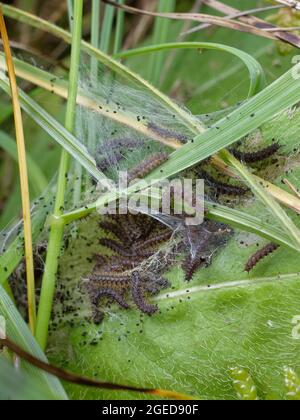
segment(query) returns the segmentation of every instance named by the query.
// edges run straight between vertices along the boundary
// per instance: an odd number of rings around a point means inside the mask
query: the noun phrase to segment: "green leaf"
[[[136,310],[125,311],[113,306],[108,310],[102,324],[78,326],[72,312],[64,321],[73,321],[73,327],[59,326],[50,339],[51,359],[61,365],[67,364],[69,369],[107,380],[118,378],[120,382],[145,386],[165,388],[209,399],[238,399],[232,376],[232,367],[247,371],[252,378],[259,399],[286,398],[284,369],[287,364],[299,374],[300,350],[300,341],[293,338],[293,319],[299,312],[300,295],[299,286],[300,261],[295,252],[283,248],[266,259],[249,275],[243,271],[248,258],[257,248],[256,239],[237,233],[222,251],[216,254],[210,267],[199,271],[190,284],[184,283],[181,269],[175,266],[168,275],[174,289],[155,298],[162,312],[151,317],[143,316]],[[73,296],[75,288],[92,269],[93,265],[86,260],[99,251],[95,229],[97,220],[84,223],[84,233],[94,245],[87,251],[83,238],[70,244],[70,249],[62,258],[60,266],[60,281]],[[145,398],[139,395],[113,392],[101,392],[67,386],[72,398],[102,399]],[[86,303],[75,311],[80,320],[89,314],[89,308]]]
[[[9,400],[53,400],[53,395],[49,392],[49,388],[45,387],[41,387],[40,382],[35,380],[35,378],[27,373],[26,373],[15,368],[0,354],[0,400],[6,401]]]
[[[48,361],[34,339],[29,329],[21,317],[19,313],[2,287],[0,287],[0,316],[2,316],[6,322],[6,333],[9,338],[23,349],[46,363]],[[46,392],[51,399],[66,400],[67,398],[65,391],[57,379],[22,361],[22,372],[24,370],[41,390]]]

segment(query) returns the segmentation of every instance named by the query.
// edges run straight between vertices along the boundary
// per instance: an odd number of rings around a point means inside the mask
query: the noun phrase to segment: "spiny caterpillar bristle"
[[[231,149],[230,152],[239,160],[246,163],[254,163],[262,161],[267,159],[273,156],[280,148],[281,147],[279,143],[275,143],[263,149],[256,152],[242,152],[238,150],[234,149]]]
[[[131,170],[128,175],[129,182],[130,182],[138,178],[143,178],[150,173],[155,169],[164,163],[169,159],[169,157],[168,153],[163,152],[154,154],[146,159],[141,163]]]
[[[188,139],[187,136],[182,134],[160,126],[152,122],[150,122],[147,127],[155,133],[166,139],[172,139],[177,140],[182,143],[186,143]]]
[[[252,256],[250,258],[247,263],[245,267],[245,271],[249,272],[253,270],[261,260],[262,260],[272,253],[276,251],[279,247],[279,245],[273,243],[269,243],[263,248],[258,251]]]

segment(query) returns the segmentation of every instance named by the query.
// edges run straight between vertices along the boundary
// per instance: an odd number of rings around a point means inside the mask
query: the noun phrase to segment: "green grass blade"
[[[153,44],[161,44],[167,41],[169,33],[170,27],[172,25],[172,21],[169,19],[155,18],[154,32],[153,37]],[[149,65],[149,78],[155,86],[159,86],[165,58],[165,54],[161,53],[152,56]],[[158,2],[158,12],[161,13],[174,12],[176,8],[176,0],[166,0]]]
[[[226,163],[227,162],[235,169],[242,179],[244,179],[251,189],[255,196],[265,204],[267,208],[274,217],[276,221],[276,219],[280,222],[280,226],[281,226],[285,229],[289,236],[290,240],[294,242],[296,248],[300,249],[300,232],[296,225],[292,221],[281,207],[273,198],[269,193],[251,174],[244,165],[243,165],[234,157],[228,152],[228,151],[224,150],[219,153]]]
[[[168,97],[142,78],[133,72],[128,68],[85,41],[82,41],[81,46],[82,50],[93,57],[116,73],[142,86],[147,90],[178,117],[190,130],[196,134],[205,131],[203,125],[198,121],[192,118],[190,114],[175,103]],[[8,5],[1,3],[4,15],[18,21],[52,34],[70,44],[72,41],[72,37],[70,33],[57,26],[29,13]]]
[[[112,29],[114,16],[115,12],[115,8],[114,7],[110,5],[106,5],[105,8],[103,23],[101,34],[100,45],[100,50],[105,53],[109,53],[111,40]]]
[[[67,130],[60,124],[49,114],[25,93],[20,90],[20,102],[22,107],[27,114],[73,157],[75,160],[79,161],[86,170],[99,181],[101,180],[105,183],[106,177],[97,168],[94,158],[89,154],[84,146]],[[9,89],[9,85],[6,79],[2,77],[0,80],[0,87],[8,94],[10,94]]]
[[[69,22],[69,26],[71,30],[73,25],[74,8],[73,4],[73,0],[67,0],[68,16]]]
[[[27,373],[16,369],[12,365],[4,356],[0,354],[0,401],[5,401],[9,400],[18,401],[38,401],[53,400],[53,396],[47,387],[41,387],[40,382],[35,380],[35,377],[33,377]]]
[[[115,34],[114,47],[114,54],[116,54],[121,50],[122,46],[123,37],[124,31],[124,26],[125,14],[124,10],[118,8],[117,13],[117,18]],[[125,0],[118,0],[118,3],[122,6],[125,2]]]
[[[177,43],[170,43],[148,46],[125,51],[115,55],[115,57],[125,59],[134,56],[169,50],[188,49],[204,49],[213,50],[230,53],[240,59],[246,66],[248,68],[250,80],[250,85],[248,97],[250,97],[261,91],[266,85],[264,70],[256,59],[243,51],[226,45],[206,42],[179,42]]]
[[[211,156],[216,154],[221,150],[231,145],[261,126],[277,114],[296,104],[300,99],[300,79],[293,78],[294,70],[291,69],[257,95],[241,105],[231,113],[227,117],[223,118],[211,127],[178,150],[173,153],[168,161],[158,169],[151,174],[147,179],[164,179],[177,174]]]
[[[100,41],[100,4],[99,0],[92,0],[92,5],[91,32],[91,45],[96,48],[98,48]],[[92,75],[97,76],[98,65],[98,61],[93,57],[91,60],[91,69]]]
[[[59,219],[64,212],[65,202],[65,196],[68,180],[70,157],[69,153],[65,149],[62,152],[58,176],[56,195],[53,217],[50,224],[50,232],[47,249],[47,253],[44,273],[42,283],[37,319],[36,336],[37,341],[43,350],[46,350],[49,326],[55,290],[56,278],[64,228],[63,224],[59,223]],[[67,132],[74,134],[76,111],[76,104],[78,92],[79,70],[81,51],[80,47],[81,43],[83,19],[83,0],[76,0],[74,7],[74,22],[72,36],[71,59],[69,78],[69,83],[67,105],[65,120],[65,128]]]
[[[3,285],[16,268],[23,258],[23,234],[22,232],[8,245],[1,249],[2,255],[0,255],[0,285]],[[51,191],[50,189],[37,200],[40,203],[33,213],[32,220],[32,226],[33,242],[35,243],[44,227],[47,216],[52,209],[52,205],[51,200],[53,199]],[[7,229],[0,234],[1,241],[7,241],[10,232],[18,230],[16,225],[12,225],[12,227]]]
[[[212,219],[229,225],[235,228],[255,234],[268,240],[293,249],[297,251],[300,249],[290,241],[289,235],[287,235],[285,231],[258,218],[242,211],[217,204],[213,204],[208,202],[205,205],[209,212],[207,216]]]
[[[2,287],[0,287],[0,315],[3,316],[6,321],[6,332],[8,337],[26,351],[29,352],[36,357],[46,362],[48,362],[44,354],[40,349],[22,318],[14,305],[11,301]],[[53,399],[67,400],[67,396],[63,388],[58,380],[52,376],[47,374],[36,368],[24,362],[22,365],[25,371],[38,381],[41,387],[48,390]]]

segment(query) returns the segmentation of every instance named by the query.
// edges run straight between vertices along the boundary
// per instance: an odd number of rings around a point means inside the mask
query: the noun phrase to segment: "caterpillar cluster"
[[[273,243],[269,243],[263,248],[256,252],[255,254],[251,256],[247,263],[245,267],[245,271],[249,272],[253,270],[261,260],[262,260],[272,253],[276,251],[279,247],[279,245]]]
[[[90,298],[93,308],[93,317],[95,321],[99,319],[99,308],[100,302],[104,299],[118,303],[123,309],[129,309],[130,305],[127,301],[127,297],[130,295],[133,302],[140,311],[145,314],[152,315],[157,311],[158,307],[147,302],[147,296],[156,294],[161,290],[168,287],[169,283],[158,273],[139,272],[139,268],[143,262],[155,254],[161,245],[169,240],[172,234],[170,230],[151,218],[147,216],[139,214],[135,216],[128,213],[128,215],[113,216],[109,219],[100,222],[99,225],[102,230],[115,237],[115,239],[105,238],[100,239],[100,244],[107,249],[113,252],[113,255],[108,257],[96,257],[97,263],[92,274],[88,278],[86,282],[86,289]]]

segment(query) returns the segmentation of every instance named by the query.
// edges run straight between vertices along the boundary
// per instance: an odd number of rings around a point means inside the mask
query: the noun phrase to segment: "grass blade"
[[[116,54],[121,50],[122,46],[123,37],[124,29],[124,22],[125,14],[123,10],[119,9],[117,12],[117,18],[115,34],[114,49],[114,54]],[[123,5],[125,1],[126,0],[118,0],[119,4]]]
[[[175,103],[168,97],[142,78],[133,72],[128,68],[85,41],[82,41],[81,45],[82,51],[83,51],[95,58],[110,69],[128,80],[132,81],[150,91],[159,101],[170,109],[192,132],[196,133],[203,132],[205,129],[199,121],[191,118],[190,114]],[[29,13],[8,5],[1,3],[4,15],[16,20],[52,34],[70,44],[72,41],[72,35],[67,31],[40,18]]]
[[[42,128],[59,144],[71,155],[82,164],[83,167],[96,179],[105,183],[106,178],[105,175],[98,170],[94,158],[89,154],[84,146],[67,130],[32,99],[26,94],[20,90],[20,103],[25,112]],[[4,77],[0,78],[0,87],[8,94],[10,94],[8,81]]]
[[[226,45],[204,42],[180,42],[176,43],[170,43],[148,46],[130,50],[118,54],[114,57],[125,59],[129,57],[167,50],[180,49],[204,49],[215,50],[229,53],[239,58],[247,67],[249,71],[250,81],[250,85],[248,97],[251,97],[263,89],[266,85],[266,81],[263,69],[257,60],[243,51]]]
[[[12,302],[11,301],[2,287],[0,287],[0,313],[6,321],[6,335],[9,337],[21,347],[25,350],[32,353],[36,357],[46,362],[48,362],[44,354],[39,347],[33,337],[30,331]],[[64,400],[68,399],[64,390],[59,381],[55,378],[37,369],[26,363],[22,364],[22,366],[27,373],[38,382],[42,389],[47,389],[53,399]]]
[[[0,30],[6,58],[7,68],[10,84],[11,94],[14,113],[15,129],[18,154],[18,159],[20,176],[21,196],[23,215],[25,250],[27,289],[27,295],[29,322],[31,330],[34,334],[36,325],[36,310],[35,291],[34,268],[33,256],[32,233],[30,206],[30,199],[26,156],[25,143],[22,115],[19,100],[19,96],[15,72],[10,47],[9,40],[1,7],[0,8]]]
[[[164,64],[165,54],[160,53],[152,56],[149,65],[149,78],[155,86],[159,86],[161,78],[161,74]],[[161,44],[167,41],[171,23],[171,20],[167,19],[157,18],[155,20],[153,40],[153,44]],[[171,12],[175,11],[176,5],[176,0],[166,0],[162,2],[158,2],[158,12],[160,13]]]
[[[101,34],[100,45],[100,50],[105,53],[109,53],[111,37],[113,21],[115,12],[115,8],[109,5],[106,5],[105,8],[103,23]]]
[[[276,202],[265,188],[254,178],[244,165],[243,165],[234,157],[228,152],[228,151],[224,150],[220,152],[221,157],[232,166],[233,166],[242,179],[244,179],[258,199],[260,199],[266,206],[274,217],[276,219],[280,222],[280,225],[284,227],[289,236],[294,242],[295,246],[300,250],[300,232],[296,225],[292,221],[283,210],[280,205]]]
[[[50,228],[50,233],[47,252],[46,262],[42,285],[37,321],[36,338],[42,349],[46,348],[49,324],[51,314],[55,288],[55,284],[61,245],[64,227],[62,223],[57,222],[64,211],[65,201],[65,194],[70,157],[68,153],[64,150],[62,154],[58,178],[56,197],[53,219]],[[65,125],[66,130],[72,133],[74,132],[76,104],[78,89],[80,54],[80,46],[82,33],[83,11],[83,0],[76,0],[74,10],[74,18],[73,35],[71,55],[71,64],[69,78],[69,86]]]

